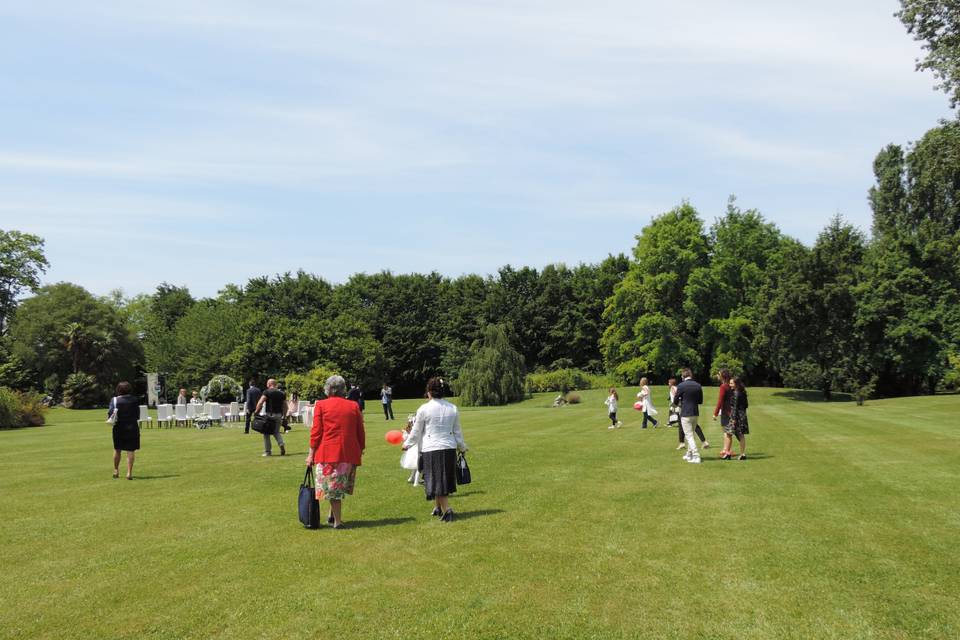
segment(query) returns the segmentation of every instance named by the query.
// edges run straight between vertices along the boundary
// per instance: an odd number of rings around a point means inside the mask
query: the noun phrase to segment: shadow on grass
[[[415,521],[415,517],[409,517],[395,518],[387,518],[376,520],[352,520],[345,522],[346,528],[355,529],[399,525]]]
[[[451,494],[450,498],[462,497],[474,495],[484,495],[486,492],[482,490],[470,490],[461,492],[459,490],[457,493]]]
[[[743,461],[737,459],[738,454],[734,452],[734,456],[729,460],[722,460],[718,457],[702,457],[702,462],[706,463],[707,462],[712,463],[716,462],[719,463],[723,462],[728,463],[747,462],[755,460],[761,460],[772,459],[776,457],[762,452],[755,453],[748,450],[747,455],[747,459]]]
[[[484,510],[466,511],[455,511],[455,520],[462,520],[491,515],[494,515],[506,512],[502,509],[482,509]]]
[[[788,390],[777,391],[770,394],[774,397],[783,398],[790,400],[805,402],[820,402],[841,403],[854,402],[854,396],[844,393],[833,393],[830,401],[825,400],[821,391],[809,390],[800,390],[792,389]]]
[[[152,475],[140,475],[134,474],[133,479],[136,480],[156,480],[163,479],[176,478],[180,477],[179,474]]]

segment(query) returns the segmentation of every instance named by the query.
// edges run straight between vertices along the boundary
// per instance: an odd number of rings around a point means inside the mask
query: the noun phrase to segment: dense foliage
[[[45,414],[47,409],[42,403],[42,399],[37,393],[15,391],[5,387],[0,387],[0,428],[11,428],[43,425],[45,421]]]
[[[458,377],[455,382],[455,389],[462,403],[466,406],[490,406],[501,405],[520,400],[524,397],[524,381],[523,358],[511,343],[506,326],[490,324],[486,327],[482,338],[475,341],[471,348],[470,356],[461,369]]]

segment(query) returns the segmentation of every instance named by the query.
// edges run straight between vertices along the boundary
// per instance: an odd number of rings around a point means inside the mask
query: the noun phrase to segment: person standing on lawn
[[[730,418],[727,425],[724,429],[725,437],[736,437],[739,443],[740,453],[738,460],[747,460],[745,435],[749,433],[749,426],[747,416],[748,401],[747,392],[740,377],[736,376],[731,378],[728,384],[730,388],[728,395],[730,399]],[[721,456],[722,460],[732,458],[732,443],[727,449],[727,457]]]
[[[684,456],[685,461],[696,464],[701,463],[701,457],[694,440],[694,435],[699,419],[699,405],[703,403],[703,395],[702,386],[693,379],[692,372],[689,368],[683,368],[682,373],[683,381],[678,385],[675,399],[680,408],[680,414],[681,424],[687,445],[687,451]]]
[[[244,434],[249,434],[250,428],[250,423],[262,394],[261,389],[256,386],[256,378],[251,378],[249,382],[249,386],[246,392],[245,409],[246,407],[245,426]]]
[[[733,393],[730,383],[732,375],[729,369],[725,368],[720,368],[717,373],[717,379],[720,383],[717,403],[713,413],[713,420],[716,420],[719,414],[721,427],[723,428],[723,448],[720,454],[721,459],[728,459],[731,453],[732,443],[731,431],[727,429],[730,419],[732,406],[731,404]]]
[[[254,413],[258,413],[262,407],[266,406],[266,415],[268,422],[268,429],[263,433],[264,447],[263,457],[268,457],[272,455],[272,444],[270,439],[271,435],[275,438],[280,448],[280,455],[285,456],[285,445],[283,437],[280,431],[286,408],[286,397],[284,392],[277,388],[277,382],[273,379],[268,379],[267,387],[256,405]]]
[[[382,387],[381,392],[381,400],[385,417],[385,420],[395,420],[392,407],[392,388],[385,382]]]

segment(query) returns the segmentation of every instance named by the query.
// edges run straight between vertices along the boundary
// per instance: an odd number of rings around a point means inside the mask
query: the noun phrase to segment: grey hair
[[[345,379],[339,375],[331,375],[326,381],[324,385],[324,392],[329,397],[334,396],[345,397],[347,392]]]

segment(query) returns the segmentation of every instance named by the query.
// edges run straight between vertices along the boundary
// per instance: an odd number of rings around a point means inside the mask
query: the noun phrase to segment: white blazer
[[[447,449],[458,449],[466,451],[467,447],[463,437],[457,407],[445,399],[431,399],[418,408],[410,434],[406,444],[419,446],[422,453]]]

